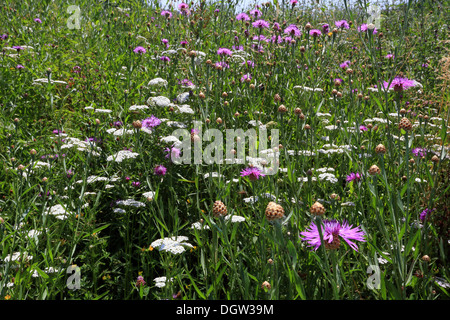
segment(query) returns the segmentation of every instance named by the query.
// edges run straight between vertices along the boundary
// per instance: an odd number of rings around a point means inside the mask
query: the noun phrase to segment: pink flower
[[[241,171],[241,177],[243,177],[248,176],[251,181],[254,181],[259,179],[259,177],[263,177],[265,176],[261,171],[259,168],[253,167],[249,167]]]
[[[350,240],[354,240],[362,242],[366,242],[365,237],[364,239],[365,233],[358,227],[352,228],[352,225],[349,226],[347,221],[344,220],[342,224],[335,220],[328,220],[324,219],[321,228],[321,232],[323,237],[323,241],[326,247],[336,249],[340,246],[340,239],[343,239],[350,247],[356,251],[358,251],[357,245]],[[320,234],[316,223],[312,222],[306,232],[301,232],[300,235],[303,236],[302,240],[308,242],[310,246],[317,250],[321,244]]]

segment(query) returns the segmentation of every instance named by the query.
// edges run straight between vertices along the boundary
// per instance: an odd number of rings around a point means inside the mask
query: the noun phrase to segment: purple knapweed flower
[[[255,18],[262,16],[262,12],[257,9],[254,9],[250,11],[250,15],[251,15]]]
[[[141,46],[137,46],[133,51],[133,52],[141,54],[145,54],[146,53],[146,49],[145,48]]]
[[[362,177],[360,173],[356,172],[358,173],[350,173],[350,175],[347,175],[346,180],[348,182],[355,181],[353,180],[359,181],[361,178]]]
[[[316,29],[311,29],[313,30],[309,30],[311,31],[309,32],[311,36],[316,37],[321,35],[322,34],[320,30]]]
[[[349,66],[351,62],[347,60],[340,64],[340,68],[345,69]]]
[[[161,13],[161,15],[167,18],[172,18],[172,13],[169,11],[163,10]]]
[[[256,21],[252,23],[252,26],[256,28],[262,29],[269,28],[269,23],[267,21],[263,20],[259,19],[261,20],[256,20]]]
[[[142,121],[142,126],[143,128],[152,129],[160,125],[161,124],[161,120],[153,115],[150,115],[152,116],[143,120]]]
[[[217,50],[217,54],[221,56],[226,56],[226,55],[230,56],[232,55],[232,51],[230,49],[226,48],[220,48]]]
[[[323,238],[325,248],[330,249],[338,249],[340,245],[340,239],[343,239],[353,250],[358,251],[358,247],[352,240],[363,242],[366,242],[365,238],[365,233],[358,227],[352,228],[352,225],[348,225],[348,222],[344,220],[342,224],[336,220],[330,220],[324,219],[321,227],[321,231]],[[306,231],[299,233],[302,236],[301,240],[308,242],[309,246],[314,248],[315,252],[321,245],[321,240],[319,231],[316,223],[312,221],[309,227]]]
[[[406,90],[417,85],[417,83],[415,80],[411,80],[405,77],[401,77],[397,76],[392,81],[390,85],[389,84],[389,83],[385,81],[384,80],[383,85],[385,89],[392,89],[397,92],[402,92],[400,91]]]
[[[263,174],[259,168],[255,167],[249,167],[244,169],[243,169],[240,176],[243,177],[248,176],[248,178],[252,181],[258,180],[260,177],[264,177],[266,175],[264,174]]]
[[[412,149],[412,151],[411,151],[414,156],[419,157],[425,157],[427,154],[427,150],[424,148],[419,147],[417,148]]]
[[[243,82],[247,80],[248,79],[250,79],[251,81],[252,78],[250,74],[246,74],[241,77],[240,82]]]
[[[241,21],[241,20],[244,21],[249,21],[250,19],[250,17],[245,13],[241,13],[236,16],[236,20]]]
[[[420,213],[420,217],[419,217],[422,222],[424,222],[432,212],[436,210],[435,208],[431,210],[427,208],[425,209]]]
[[[166,168],[162,165],[157,165],[154,169],[154,174],[160,176],[162,176],[166,174],[167,170],[167,168]]]
[[[181,152],[181,150],[180,149],[173,146],[164,149],[164,152],[168,154],[165,155],[165,158],[170,159],[176,159],[180,158]]]
[[[347,21],[345,20],[338,20],[340,21],[335,21],[335,24],[337,28],[342,28],[349,29],[350,27]]]
[[[284,31],[284,33],[292,36],[299,37],[303,34],[301,32],[295,24],[290,24]]]

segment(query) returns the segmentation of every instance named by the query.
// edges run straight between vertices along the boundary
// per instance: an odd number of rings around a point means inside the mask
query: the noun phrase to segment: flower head
[[[302,34],[301,32],[295,24],[292,24],[288,26],[284,31],[285,34],[288,34],[292,36],[300,37]]]
[[[345,69],[349,66],[351,62],[347,60],[340,64],[340,68]]]
[[[427,154],[427,150],[424,148],[419,147],[417,148],[412,149],[412,154],[417,157],[425,157]]]
[[[256,21],[252,23],[252,26],[256,28],[262,29],[265,28],[269,28],[269,23],[267,21],[263,20],[256,20]]]
[[[250,11],[250,16],[251,14],[254,18],[262,16],[262,12],[257,9],[254,9]]]
[[[250,180],[252,180],[253,181],[265,176],[258,167],[249,167],[241,171],[241,177],[243,177],[248,176]]]
[[[350,28],[348,22],[345,20],[338,20],[340,21],[335,21],[335,24],[337,28],[343,28],[348,29]]]
[[[348,182],[350,182],[354,180],[358,181],[362,178],[361,177],[360,173],[356,172],[358,173],[350,173],[350,175],[347,175],[346,180]]]
[[[241,13],[236,16],[236,20],[249,21],[250,19],[250,17],[245,13]]]
[[[230,56],[232,55],[232,51],[230,49],[226,48],[220,48],[217,50],[217,54],[223,56],[227,55]]]
[[[180,149],[173,146],[172,147],[168,147],[164,149],[164,152],[167,153],[165,157],[165,158],[169,159],[173,159],[180,158],[181,151]]]
[[[145,54],[146,53],[146,49],[145,48],[141,46],[137,46],[133,51],[133,52],[141,54]]]
[[[420,220],[423,222],[427,219],[429,215],[431,215],[432,212],[436,210],[437,209],[433,209],[431,210],[427,208],[428,209],[424,209],[420,214]]]
[[[309,32],[311,36],[316,37],[321,35],[322,34],[320,30],[316,29],[311,29],[313,30],[309,30],[311,31]]]
[[[405,77],[396,76],[392,81],[390,85],[389,84],[389,83],[385,81],[384,80],[383,85],[386,90],[388,89],[392,89],[397,92],[402,92],[400,91],[406,90],[412,87],[419,85],[419,83],[414,80],[411,80]]]
[[[155,128],[156,127],[161,124],[161,120],[153,115],[151,117],[147,118],[142,121],[142,127],[149,129]]]
[[[353,240],[364,242],[367,241],[364,239],[365,233],[358,227],[352,228],[352,225],[349,226],[347,221],[344,220],[342,224],[335,220],[328,220],[324,219],[321,228],[324,244],[327,249],[337,249],[340,245],[340,238],[347,242],[350,247],[356,251],[358,251],[358,246],[350,240]],[[320,234],[317,226],[315,222],[312,222],[307,230],[299,234],[304,237],[301,239],[308,242],[310,246],[317,250],[321,244]]]
[[[33,20],[37,23],[41,24],[42,23],[41,19],[37,18],[36,18]]]
[[[157,165],[154,169],[154,174],[160,176],[162,176],[166,174],[167,170],[167,168],[165,168],[165,167],[161,165]]]
[[[161,13],[161,15],[167,18],[171,18],[172,17],[172,13],[169,11],[163,10]]]

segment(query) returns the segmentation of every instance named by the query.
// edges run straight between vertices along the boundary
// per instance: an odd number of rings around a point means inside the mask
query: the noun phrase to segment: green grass
[[[261,4],[262,19],[270,23],[270,29],[259,30],[236,19],[236,1],[188,3],[192,14],[182,16],[177,8],[158,8],[135,1],[78,1],[81,28],[70,28],[70,1],[6,1],[0,6],[2,54],[0,60],[1,111],[0,116],[0,218],[0,299],[24,300],[99,299],[213,299],[254,300],[397,299],[432,300],[449,298],[449,278],[447,262],[449,243],[448,108],[450,97],[444,89],[450,78],[442,59],[449,56],[449,1],[411,1],[383,10],[381,26],[377,33],[358,32],[356,27],[367,21],[366,2],[313,7],[270,4]],[[172,144],[162,140],[177,129],[167,121],[181,122],[190,132],[196,120],[202,122],[202,131],[217,129],[226,137],[226,129],[260,130],[253,121],[279,131],[279,171],[254,181],[240,175],[247,164],[173,164],[163,151]],[[310,249],[300,235],[314,222],[320,225],[324,219],[344,221],[365,231],[365,242],[357,242],[357,252],[341,239],[339,249]],[[188,237],[186,251],[176,254],[150,246],[158,239],[175,236]],[[421,85],[399,92],[381,90],[383,81],[390,82],[397,74],[417,81]],[[234,222],[213,216],[213,203],[219,199],[227,207],[227,215],[242,216],[246,221]],[[285,218],[270,222],[264,214],[270,200],[282,206]],[[164,121],[150,133],[135,128],[137,123],[153,115]],[[288,37],[283,31],[294,23],[303,33],[293,41],[273,42],[271,36]],[[139,156],[119,162],[108,161],[108,157],[127,148]],[[330,31],[314,39],[305,29],[307,23],[319,31],[324,23],[330,24]],[[220,57],[216,50],[240,45],[246,54],[235,50],[232,57]],[[73,264],[79,267],[79,288],[71,290],[73,272],[66,273]],[[309,208],[319,201],[327,210],[321,218],[314,217]],[[166,106],[151,106],[151,97],[165,96],[173,103]],[[352,23],[349,29],[333,30],[335,21],[344,19]],[[375,266],[380,273],[379,288],[369,288]],[[409,132],[397,126],[405,116],[414,126]],[[48,215],[49,208],[65,207],[66,216]],[[148,83],[157,77],[168,81],[166,86],[152,87]],[[143,206],[127,206],[116,202],[131,198]],[[153,173],[158,164],[168,168],[164,177]],[[175,112],[181,104],[188,104],[194,113]],[[422,210],[435,209],[425,222],[420,220]],[[346,182],[348,174],[362,173],[362,179]],[[415,147],[427,149],[425,157],[414,156]],[[380,173],[374,176],[367,174],[372,164],[379,167]],[[187,102],[179,103],[175,99],[182,93],[189,93]],[[185,88],[179,82],[188,78],[195,87]],[[385,155],[374,152],[379,143],[386,147]],[[160,14],[165,9],[174,13],[170,21]],[[170,279],[161,287],[153,280],[162,277]],[[147,49],[145,54],[132,52],[138,45]],[[190,226],[198,221],[207,229],[198,230]],[[226,62],[230,68],[215,68],[217,62]],[[272,28],[274,20],[281,26],[279,34]],[[129,130],[123,135],[114,134],[113,129]],[[249,82],[240,80],[246,73],[252,75]],[[129,110],[134,105],[149,107],[141,110]],[[12,46],[32,46],[18,52]],[[339,67],[345,60],[352,64],[346,69]],[[137,284],[138,275],[143,277],[146,285]],[[251,39],[263,34],[269,41]],[[48,83],[35,84],[35,80],[45,78]],[[209,143],[203,135],[203,153]],[[249,59],[255,67],[241,65]],[[321,88],[313,92],[298,87]],[[169,56],[170,62],[161,61],[160,56]],[[288,110],[279,113],[281,104]]]

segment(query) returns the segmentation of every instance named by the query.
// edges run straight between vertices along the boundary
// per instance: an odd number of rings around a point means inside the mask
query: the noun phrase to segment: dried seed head
[[[311,206],[310,211],[310,213],[314,215],[320,215],[320,216],[324,214],[326,210],[322,204],[318,202],[316,202]]]
[[[216,217],[224,216],[227,215],[227,207],[219,200],[218,200],[214,202],[213,207],[213,215]]]
[[[271,221],[283,218],[284,216],[284,210],[281,205],[277,204],[274,202],[269,202],[266,208],[265,213],[267,220]]]

